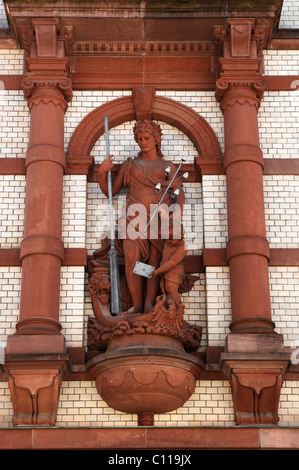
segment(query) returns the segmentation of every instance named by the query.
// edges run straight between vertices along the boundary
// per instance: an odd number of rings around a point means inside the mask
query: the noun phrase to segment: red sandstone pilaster
[[[28,104],[31,115],[30,137],[26,160],[26,195],[24,237],[21,247],[22,273],[22,283],[20,309],[20,320],[17,326],[18,333],[55,333],[60,331],[59,316],[60,270],[64,255],[64,247],[62,241],[62,212],[63,178],[66,162],[64,150],[64,115],[67,105],[63,91],[66,86],[70,87],[70,82],[66,79],[58,80],[50,76],[48,81],[26,78],[23,82],[25,93],[29,97]]]
[[[216,97],[220,101],[224,119],[225,143],[224,164],[227,186],[228,235],[227,255],[230,271],[232,316],[231,331],[238,332],[272,333],[274,327],[271,318],[270,296],[268,274],[269,246],[266,237],[263,186],[263,156],[260,148],[257,115],[263,92],[263,81],[259,73],[260,61],[257,53],[258,47],[258,40],[252,32],[253,24],[252,20],[231,20],[229,34],[223,41],[223,56],[220,60],[222,71],[217,82]]]
[[[282,379],[289,360],[289,354],[283,346],[283,337],[275,333],[271,313],[268,267],[269,257],[269,246],[266,237],[263,184],[263,157],[259,142],[258,121],[257,116],[259,107],[263,94],[263,82],[260,72],[259,44],[262,36],[254,29],[254,19],[234,19],[229,21],[229,27],[218,36],[219,44],[222,44],[221,73],[217,82],[216,95],[224,116],[225,146],[224,165],[227,187],[228,237],[226,254],[230,270],[232,321],[230,326],[232,333],[228,335],[224,351],[221,357],[221,368],[231,383],[236,423],[241,425],[248,424],[278,424],[278,408]]]
[[[22,277],[19,320],[16,334],[8,337],[5,360],[5,368],[10,388],[14,414],[14,425],[51,425],[55,424],[59,391],[68,360],[64,336],[60,334],[59,312],[60,294],[60,274],[64,253],[62,238],[62,216],[63,176],[66,165],[66,158],[64,150],[64,114],[67,108],[67,103],[72,97],[71,83],[67,76],[68,64],[63,44],[58,35],[58,21],[50,18],[32,21],[35,31],[29,48],[31,55],[26,59],[27,73],[23,83],[24,95],[28,102],[31,117],[29,146],[26,157],[26,192],[24,234],[20,252],[22,267]]]

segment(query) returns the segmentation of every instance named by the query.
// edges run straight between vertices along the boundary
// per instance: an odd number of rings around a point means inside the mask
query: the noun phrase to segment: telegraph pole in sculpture
[[[112,183],[111,170],[109,170],[108,175],[108,186],[109,208],[110,234],[110,249],[109,253],[110,267],[110,279],[111,289],[110,293],[111,301],[110,300],[111,305],[110,309],[112,315],[117,315],[122,311],[122,307],[120,291],[119,267],[118,262],[118,254],[115,247],[115,238],[114,217],[113,204],[112,187]],[[110,155],[109,132],[108,118],[109,117],[105,116],[105,132],[106,154],[106,158]]]

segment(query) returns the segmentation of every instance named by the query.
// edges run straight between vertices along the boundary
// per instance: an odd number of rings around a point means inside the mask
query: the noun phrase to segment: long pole
[[[113,206],[112,185],[112,181],[111,170],[109,170],[108,175],[108,187],[109,209],[110,233],[110,249],[109,253],[110,267],[110,310],[112,315],[118,315],[122,310],[122,306],[120,288],[119,270],[118,259],[118,254],[115,248],[115,238],[114,215]],[[105,134],[106,154],[107,158],[110,154],[109,131],[108,116],[104,116],[105,128]]]
[[[167,192],[171,186],[182,165],[185,160],[183,159],[182,159],[180,164],[177,169],[168,185],[163,194],[154,211],[152,214],[150,219],[144,230],[144,232],[146,232],[148,228],[156,214],[159,208],[159,207],[162,203]]]

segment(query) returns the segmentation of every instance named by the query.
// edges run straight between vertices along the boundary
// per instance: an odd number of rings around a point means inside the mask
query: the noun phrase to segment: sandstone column
[[[68,77],[68,60],[66,56],[65,37],[61,36],[56,18],[33,19],[33,31],[28,36],[28,51],[29,55],[26,59],[27,72],[23,82],[23,88],[30,112],[30,134],[29,145],[26,157],[26,190],[24,236],[21,246],[22,277],[19,321],[16,326],[16,333],[8,338],[6,352],[5,363],[14,411],[14,425],[51,425],[55,424],[59,392],[68,359],[64,336],[60,333],[61,327],[59,322],[60,282],[61,263],[64,258],[64,248],[62,240],[62,214],[63,178],[66,162],[64,150],[64,114],[72,97],[71,83]]]
[[[216,85],[216,97],[220,103],[224,118],[225,146],[224,161],[227,189],[228,234],[227,255],[230,271],[232,321],[230,325],[231,332],[227,337],[221,364],[224,374],[229,378],[233,396],[236,424],[277,424],[280,391],[289,356],[283,345],[283,337],[275,332],[271,316],[271,312],[268,265],[270,254],[269,246],[266,236],[263,188],[263,157],[259,142],[258,111],[263,94],[263,82],[261,72],[261,58],[260,53],[263,41],[263,30],[255,27],[255,20],[234,18],[228,21],[228,27],[218,32],[217,38],[221,47],[220,75]]]
[[[266,237],[263,186],[263,157],[259,142],[259,135],[257,114],[263,94],[263,82],[259,71],[261,59],[257,55],[259,36],[252,35],[253,21],[230,20],[230,35],[223,45],[222,71],[217,82],[216,96],[219,101],[224,117],[225,144],[224,163],[227,185],[228,237],[227,254],[230,270],[232,317],[231,331],[238,332],[272,333],[274,326],[271,317],[270,296],[268,274],[269,246]]]
[[[25,94],[29,95],[28,104],[31,114],[30,137],[26,160],[26,195],[24,237],[21,247],[22,273],[22,283],[20,309],[20,320],[17,326],[18,333],[56,333],[60,331],[59,316],[60,274],[61,263],[64,256],[64,247],[61,239],[62,235],[62,212],[63,178],[66,160],[64,149],[64,113],[67,107],[64,91],[71,86],[68,79],[57,80],[50,77],[48,81],[34,81],[27,78],[23,83]]]

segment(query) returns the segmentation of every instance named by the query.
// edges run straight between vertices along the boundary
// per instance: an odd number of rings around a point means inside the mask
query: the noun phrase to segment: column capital
[[[71,80],[64,76],[51,76],[50,73],[48,78],[35,75],[27,75],[22,82],[22,86],[25,98],[27,99],[29,108],[32,108],[33,104],[38,104],[41,100],[45,103],[51,101],[56,105],[60,105],[64,111],[67,109],[67,102],[70,102],[72,98],[72,85]]]
[[[216,87],[215,96],[217,101],[221,103],[221,110],[224,112],[228,106],[232,106],[237,101],[241,104],[248,103],[253,106],[258,110],[259,106],[264,94],[265,86],[265,82],[259,74],[255,76],[245,75],[242,77],[234,76],[227,76],[224,75],[216,81]]]
[[[22,85],[25,97],[28,101],[29,108],[33,105],[31,99],[34,98],[45,102],[57,100],[54,104],[60,104],[66,109],[66,103],[72,100],[72,84],[69,78],[69,60],[68,56],[72,43],[72,30],[67,28],[60,28],[58,19],[54,18],[34,18],[31,22],[31,28],[22,31],[22,37],[24,45],[26,58],[26,73]]]
[[[219,59],[219,77],[216,83],[216,99],[221,103],[224,97],[231,97],[230,103],[233,103],[236,99],[240,102],[245,100],[258,107],[259,103],[263,96],[265,85],[261,75],[262,59],[262,52],[265,35],[265,28],[261,26],[256,26],[256,20],[251,18],[233,18],[228,20],[227,26],[223,27],[216,27],[214,30],[214,41]]]

